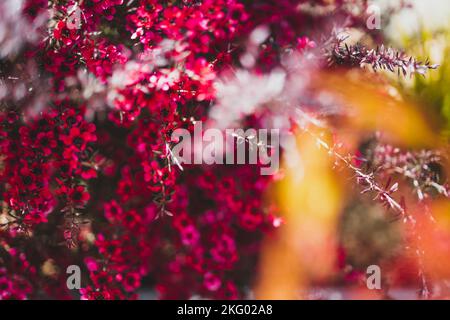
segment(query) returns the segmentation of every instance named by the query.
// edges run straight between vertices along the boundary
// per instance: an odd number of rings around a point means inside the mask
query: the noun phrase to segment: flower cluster
[[[0,244],[2,245],[0,262],[2,263],[0,270],[0,299],[15,299],[20,300],[24,299],[35,290],[35,285],[38,281],[37,272],[36,267],[31,264],[24,253],[15,248],[9,246],[11,241],[10,235],[0,233],[2,237]]]
[[[47,221],[47,216],[60,205],[76,208],[82,208],[90,198],[85,184],[88,180],[96,177],[96,172],[91,166],[92,144],[96,141],[95,124],[85,122],[82,111],[62,103],[61,105],[41,115],[35,119],[29,119],[25,122],[21,121],[17,114],[12,113],[7,117],[2,119],[2,141],[3,169],[1,177],[4,187],[4,200],[8,205],[8,224],[15,229],[26,231],[36,225]]]

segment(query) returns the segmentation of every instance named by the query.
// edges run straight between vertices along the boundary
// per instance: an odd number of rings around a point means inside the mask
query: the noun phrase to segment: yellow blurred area
[[[344,105],[351,116],[346,119],[348,123],[340,124],[341,129],[351,129],[356,136],[376,131],[380,131],[389,139],[399,145],[410,147],[422,147],[433,148],[441,144],[439,135],[430,125],[424,116],[415,105],[403,101],[394,94],[389,93],[393,88],[386,88],[380,85],[379,78],[357,70],[328,73],[318,73],[312,82],[312,88],[332,95],[336,101]]]
[[[438,201],[433,203],[430,210],[436,221],[435,223],[431,223],[421,211],[419,214],[421,224],[420,233],[422,242],[421,245],[425,255],[424,264],[426,271],[436,279],[450,279],[450,201]]]
[[[325,149],[318,148],[315,137],[307,133],[299,133],[298,142],[301,161],[295,166],[287,169],[287,177],[279,184],[277,197],[280,201],[280,208],[284,214],[285,224],[274,239],[268,239],[262,261],[261,280],[256,292],[257,297],[263,299],[294,299],[299,298],[298,289],[312,280],[326,279],[332,272],[335,266],[337,221],[340,208],[341,191],[331,166],[331,160]]]

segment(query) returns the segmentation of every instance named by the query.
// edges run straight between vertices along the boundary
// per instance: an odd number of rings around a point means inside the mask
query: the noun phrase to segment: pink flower
[[[210,291],[216,291],[220,288],[221,284],[221,281],[219,277],[210,272],[207,272],[204,276],[204,284],[206,288]]]

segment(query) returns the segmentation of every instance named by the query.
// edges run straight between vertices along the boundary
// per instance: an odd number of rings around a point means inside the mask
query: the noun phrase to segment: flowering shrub
[[[0,299],[30,299],[39,297],[97,299],[134,299],[141,288],[156,289],[159,298],[189,298],[195,295],[217,299],[246,298],[254,284],[263,239],[284,224],[277,202],[267,197],[273,182],[282,179],[283,171],[273,176],[260,176],[259,165],[208,166],[180,165],[171,153],[174,129],[182,128],[192,131],[196,121],[204,121],[211,127],[276,127],[286,136],[282,151],[288,156],[294,132],[346,114],[344,101],[333,103],[309,83],[315,75],[325,70],[346,74],[348,70],[362,67],[368,75],[380,69],[408,75],[423,75],[438,66],[412,58],[391,48],[346,43],[345,30],[361,30],[375,43],[381,45],[381,32],[365,30],[368,2],[364,0],[330,1],[211,0],[135,1],[111,0],[7,0],[0,2],[0,92],[1,114],[0,153],[2,209],[0,220]],[[338,136],[332,146],[324,144],[338,164],[353,171],[357,179],[355,188],[372,194],[390,211],[407,218],[405,201],[393,198],[399,185],[391,179],[401,176],[410,182],[418,203],[439,195],[446,197],[450,191],[441,172],[442,154],[437,150],[406,150],[398,148],[376,135],[371,142],[358,147],[354,156],[340,154]],[[78,264],[82,270],[82,287],[77,294],[66,286],[66,267]],[[424,292],[429,293],[428,279],[419,266]],[[381,92],[387,92],[386,83],[375,77]],[[325,124],[333,131],[333,121]]]

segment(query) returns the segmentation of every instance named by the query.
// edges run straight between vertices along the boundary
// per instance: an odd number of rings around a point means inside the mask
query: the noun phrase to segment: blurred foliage
[[[366,172],[359,166],[354,164],[354,157],[365,137],[374,132],[382,132],[384,137],[397,145],[413,150],[422,148],[437,149],[442,147],[442,142],[437,131],[427,120],[419,109],[420,104],[411,99],[405,101],[389,93],[390,86],[384,86],[375,75],[357,70],[339,72],[316,73],[309,85],[319,95],[327,94],[347,107],[348,116],[334,117],[332,129],[306,117],[299,122],[296,151],[299,160],[293,166],[283,165],[284,174],[279,182],[275,196],[285,224],[265,242],[260,265],[259,281],[256,290],[256,297],[267,299],[292,299],[301,296],[297,292],[331,279],[339,261],[336,253],[339,247],[344,250],[346,262],[355,270],[364,271],[368,265],[389,263],[389,259],[411,256],[417,266],[416,274],[421,278],[420,297],[429,298],[428,279],[426,275],[431,272],[436,279],[441,279],[447,269],[450,238],[447,220],[434,220],[429,212],[448,212],[448,200],[443,201],[439,209],[431,210],[412,194],[405,193],[405,186],[379,180],[374,172]],[[336,145],[331,137],[339,137],[340,144]],[[366,194],[357,201],[354,196],[360,193]],[[359,292],[358,297],[364,296],[367,292]],[[352,186],[352,180],[356,180],[357,187]],[[371,291],[362,286],[361,290]],[[371,198],[372,204],[366,204]],[[396,193],[399,188],[404,191]]]
[[[348,207],[344,212],[339,230],[341,244],[346,254],[346,262],[356,269],[365,271],[367,266],[375,264],[379,265],[385,260],[392,258],[401,251],[402,238],[401,229],[399,224],[393,223],[387,218],[383,209],[378,205],[357,202]]]
[[[442,127],[443,134],[448,138],[450,137],[450,62],[447,57],[450,57],[450,26],[449,29],[432,32],[424,29],[417,35],[403,39],[404,45],[408,52],[421,57],[431,57],[433,63],[437,63],[440,65],[438,69],[430,73],[425,77],[415,77],[412,83],[411,92],[404,87],[404,91],[413,95],[413,99],[418,99],[422,105],[432,109],[431,111],[436,115]]]

